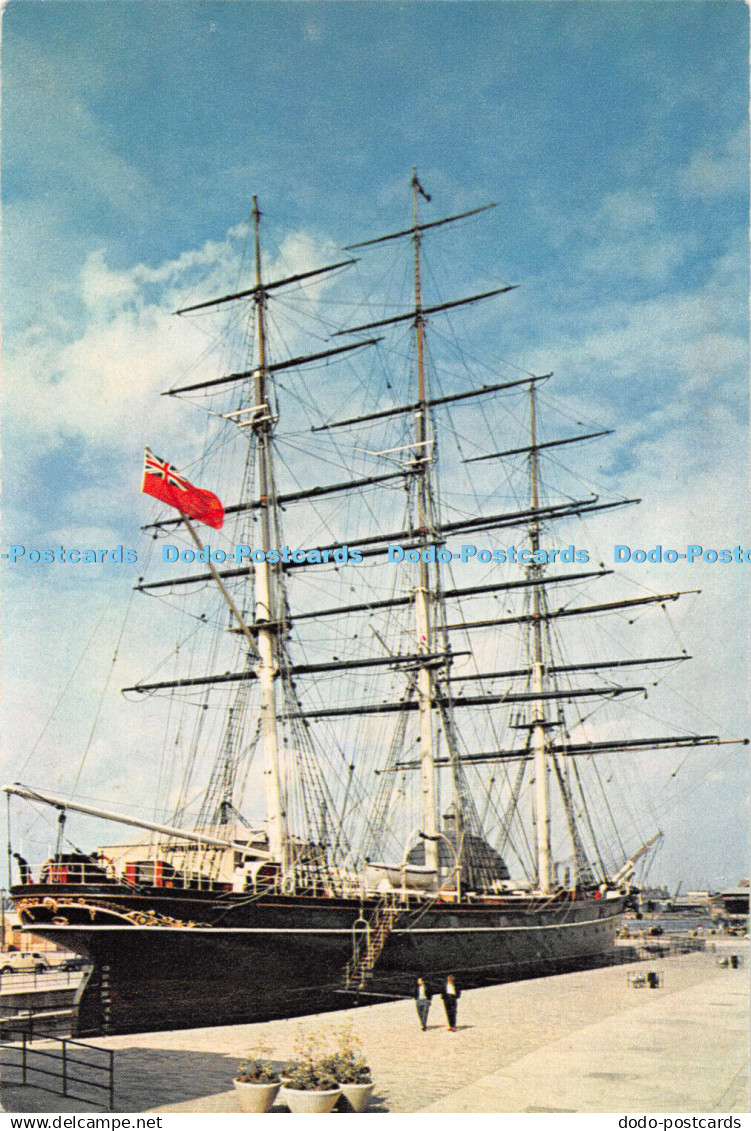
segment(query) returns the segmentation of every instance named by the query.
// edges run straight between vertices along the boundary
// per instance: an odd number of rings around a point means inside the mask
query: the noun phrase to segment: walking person
[[[453,975],[448,975],[445,986],[441,993],[448,1024],[448,1030],[452,1032],[456,1031],[457,1005],[461,992],[456,983]]]
[[[416,983],[415,996],[416,1008],[422,1031],[426,1031],[428,1016],[432,998],[432,994],[427,985],[423,977],[418,977]]]

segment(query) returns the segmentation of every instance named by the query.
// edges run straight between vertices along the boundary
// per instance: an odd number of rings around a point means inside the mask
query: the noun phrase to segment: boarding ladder
[[[365,933],[359,938],[355,935],[353,945],[353,955],[345,969],[345,987],[349,989],[356,987],[362,989],[371,975],[372,971],[382,952],[400,911],[394,904],[390,896],[385,894],[378,902],[369,921],[360,920],[365,926]]]

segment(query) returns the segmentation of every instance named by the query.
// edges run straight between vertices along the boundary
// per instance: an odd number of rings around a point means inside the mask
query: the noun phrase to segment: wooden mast
[[[536,846],[537,850],[537,886],[542,893],[549,893],[551,886],[550,830],[547,741],[546,731],[547,725],[544,703],[545,679],[545,667],[543,651],[542,586],[538,584],[532,587],[532,690],[538,697],[534,702],[531,735],[531,742],[534,758]],[[534,556],[540,548],[539,499],[539,451],[536,426],[536,386],[530,382],[530,465],[533,517],[529,530],[530,546],[533,556],[529,571],[531,579],[540,580],[543,570],[542,565],[535,563]]]
[[[266,794],[269,847],[272,856],[281,862],[283,873],[288,866],[286,818],[280,777],[276,695],[276,676],[278,669],[278,640],[275,626],[277,606],[274,581],[269,563],[265,560],[254,563],[255,581],[255,623],[257,634],[258,661],[257,670],[260,689],[260,720]],[[259,228],[261,214],[254,194],[253,205],[256,285],[253,292],[256,314],[258,365],[253,374],[254,399],[257,412],[253,425],[257,443],[259,486],[261,544],[265,549],[272,548],[273,470],[271,464],[271,446],[272,420],[269,405],[267,383],[268,375],[264,318],[266,292],[263,288]]]
[[[424,321],[422,307],[420,267],[420,229],[418,221],[418,192],[420,188],[415,169],[412,182],[414,276],[415,307],[414,318],[416,345],[418,390],[418,405],[415,416],[415,443],[414,466],[417,482],[417,513],[418,539],[421,549],[428,546],[430,505],[428,483],[428,470],[432,457],[429,447],[427,416],[428,412],[424,357]],[[418,668],[417,682],[420,731],[421,780],[425,860],[426,866],[438,872],[439,862],[433,721],[432,672],[424,659]],[[428,566],[421,553],[418,568],[418,584],[414,592],[416,616],[417,651],[423,658],[433,653],[429,576]]]

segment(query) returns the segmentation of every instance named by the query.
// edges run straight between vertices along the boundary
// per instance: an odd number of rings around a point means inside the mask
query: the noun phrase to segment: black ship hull
[[[408,995],[418,974],[437,979],[453,972],[466,988],[606,964],[616,960],[613,942],[623,905],[622,898],[535,901],[531,898],[457,903],[423,902],[401,907],[364,988],[346,983],[345,970],[365,932],[365,920],[377,913],[377,902],[318,896],[217,896],[208,892],[174,893],[158,891],[118,898],[89,890],[43,891],[18,888],[14,891],[24,925],[93,961],[93,970],[80,999],[76,1033],[86,1035],[197,1027],[255,1021],[340,1009],[352,1002]]]

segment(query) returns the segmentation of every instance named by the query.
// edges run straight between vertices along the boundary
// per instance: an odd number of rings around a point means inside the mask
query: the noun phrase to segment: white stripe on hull
[[[166,927],[158,925],[86,925],[38,924],[25,925],[24,929],[34,932],[43,928],[45,933],[78,931],[87,933],[104,931],[145,932],[159,932],[171,935],[178,933],[199,934],[211,934],[332,935],[352,935],[352,927],[342,928],[299,928],[281,927],[277,928],[211,927]],[[480,927],[392,928],[391,935],[416,935],[492,933],[565,930],[576,928],[587,928],[615,923],[620,919],[620,915],[600,919],[576,921],[565,921],[554,924],[525,924],[506,926]]]

